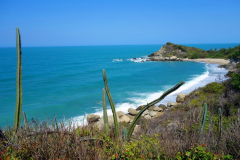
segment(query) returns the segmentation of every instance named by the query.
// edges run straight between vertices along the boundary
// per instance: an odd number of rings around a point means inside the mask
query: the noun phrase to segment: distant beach
[[[214,64],[224,65],[229,63],[230,61],[231,60],[219,59],[208,58],[204,59],[190,59],[186,58],[182,60],[185,61],[191,61],[204,62]]]

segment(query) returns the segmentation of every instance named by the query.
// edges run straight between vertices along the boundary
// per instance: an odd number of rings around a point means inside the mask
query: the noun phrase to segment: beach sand
[[[183,59],[183,61],[196,61],[200,62],[213,63],[217,64],[222,65],[228,64],[230,61],[229,60],[221,59],[205,58],[207,59],[189,59],[185,58],[187,59]]]

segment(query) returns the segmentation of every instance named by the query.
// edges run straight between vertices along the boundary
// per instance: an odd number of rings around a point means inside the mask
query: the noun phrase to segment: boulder
[[[153,109],[157,106],[154,105],[148,108],[149,111],[153,111]]]
[[[154,117],[159,117],[164,113],[162,112],[157,112],[157,115]]]
[[[151,119],[151,116],[149,115],[145,115],[144,118],[147,119]]]
[[[131,119],[134,119],[135,117],[135,116],[128,114],[125,115],[127,116]]]
[[[149,113],[149,111],[147,110],[145,110],[142,115],[143,116],[150,114]]]
[[[146,106],[144,105],[139,106],[136,110],[139,111]]]
[[[163,110],[167,109],[167,107],[165,105],[161,104],[157,107],[164,109]]]
[[[140,127],[140,125],[136,125],[134,128],[133,133],[133,135],[137,133],[139,131]]]
[[[104,120],[102,116],[99,121],[94,124],[96,126],[100,129],[103,129],[104,127]],[[113,116],[108,116],[108,120],[109,126],[113,126],[114,124],[114,120]],[[120,120],[117,115],[117,119],[119,123],[120,121]]]
[[[157,112],[161,110],[162,110],[164,109],[157,107],[155,107],[154,106],[153,111],[157,111]]]
[[[178,105],[178,103],[168,102],[167,105],[167,107],[176,107],[174,106]]]
[[[152,117],[154,117],[158,114],[157,113],[156,111],[152,111],[148,114]]]
[[[176,101],[179,103],[183,102],[185,98],[186,95],[183,93],[181,93],[177,95]]]
[[[170,56],[170,60],[174,61],[178,58],[176,56],[172,56],[171,58]]]
[[[87,119],[88,123],[90,123],[98,121],[100,118],[100,116],[99,115],[89,114],[88,113]]]
[[[133,115],[133,116],[137,115],[137,111],[135,109],[131,108],[128,109],[129,114]]]
[[[126,123],[130,122],[131,119],[129,117],[125,115],[123,115],[120,119],[121,122],[126,122]]]
[[[118,117],[119,118],[120,118],[125,115],[125,113],[121,111],[120,111],[116,112],[116,113]]]
[[[165,60],[168,61],[169,59],[169,57],[165,57]]]

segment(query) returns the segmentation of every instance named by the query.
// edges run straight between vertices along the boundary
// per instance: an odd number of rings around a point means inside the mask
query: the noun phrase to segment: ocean
[[[159,97],[162,93],[181,81],[187,82],[183,86],[160,102],[159,104],[167,104],[167,102],[175,102],[177,93],[188,93],[211,82],[218,81],[222,81],[226,79],[225,75],[228,70],[219,68],[217,64],[211,64],[196,62],[155,62],[145,61],[146,56],[160,49],[163,45],[117,45],[115,46],[80,46],[58,47],[23,47],[22,52],[23,76],[22,74],[23,102],[22,109],[26,114],[28,119],[46,120],[53,119],[55,115],[58,120],[66,120],[71,119],[80,124],[83,122],[84,115],[92,113],[102,115],[102,106],[101,102],[104,85],[102,75],[102,69],[106,69],[110,91],[117,111],[121,110],[127,113],[128,108],[136,108],[140,105],[146,104]],[[16,50],[13,46],[12,48],[0,48],[0,127],[12,126],[14,122],[16,99]],[[233,47],[239,44],[186,44],[184,45],[205,49],[216,49]],[[110,106],[108,103],[108,114],[111,114]]]

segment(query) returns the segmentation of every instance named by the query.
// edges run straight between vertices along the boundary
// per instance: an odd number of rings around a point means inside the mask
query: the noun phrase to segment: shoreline
[[[186,58],[181,60],[185,61],[202,62],[214,64],[224,65],[229,64],[230,60],[220,59],[209,58],[203,59],[190,59]]]

